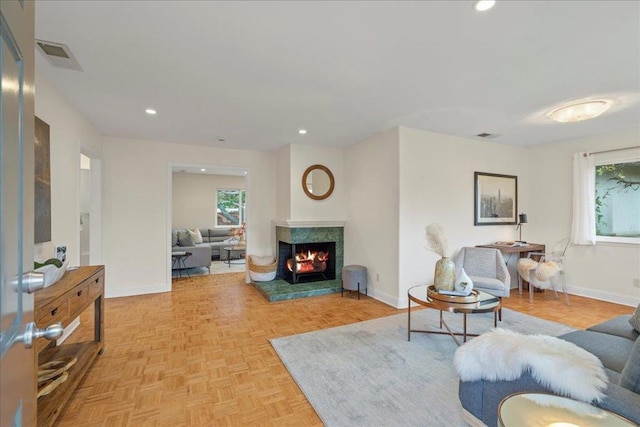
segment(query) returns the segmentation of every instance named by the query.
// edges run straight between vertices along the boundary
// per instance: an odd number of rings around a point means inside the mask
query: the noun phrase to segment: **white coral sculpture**
[[[448,241],[445,235],[443,228],[437,223],[433,223],[425,227],[426,235],[427,245],[426,249],[435,253],[443,257],[446,257],[448,252]]]

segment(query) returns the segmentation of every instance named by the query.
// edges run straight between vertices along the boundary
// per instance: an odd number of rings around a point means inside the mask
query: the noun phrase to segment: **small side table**
[[[631,421],[611,412],[583,402],[551,394],[541,393],[517,393],[506,397],[499,405],[498,414],[498,426],[503,427],[524,427],[570,426],[593,427],[621,427],[636,426]]]
[[[182,271],[187,269],[185,261],[188,257],[192,255],[191,252],[180,251],[182,252],[172,252],[172,270],[177,270],[180,278],[182,277]],[[188,271],[185,272],[190,279],[190,275]]]

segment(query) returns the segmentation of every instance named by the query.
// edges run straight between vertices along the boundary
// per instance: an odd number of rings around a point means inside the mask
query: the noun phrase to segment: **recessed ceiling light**
[[[495,4],[495,0],[476,0],[473,4],[474,9],[481,12],[486,11],[492,8]]]
[[[148,109],[145,110],[146,113],[150,115],[156,115],[157,113],[157,111],[153,109],[148,108]]]
[[[207,170],[205,168],[201,168],[200,170],[201,172],[205,172]]]
[[[567,123],[578,122],[591,119],[599,116],[608,110],[611,106],[611,101],[607,100],[594,100],[590,101],[585,101],[569,104],[556,109],[548,113],[547,116],[553,120],[562,123]]]
[[[307,133],[307,130],[305,129],[299,129],[298,132],[299,134],[303,135]]]
[[[223,138],[218,138],[217,141],[223,143],[227,141]]]

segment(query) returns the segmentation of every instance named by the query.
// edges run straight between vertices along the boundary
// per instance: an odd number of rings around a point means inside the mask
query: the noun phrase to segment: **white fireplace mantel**
[[[272,223],[274,226],[290,228],[309,228],[332,227],[344,227],[347,221],[341,220],[272,220]]]

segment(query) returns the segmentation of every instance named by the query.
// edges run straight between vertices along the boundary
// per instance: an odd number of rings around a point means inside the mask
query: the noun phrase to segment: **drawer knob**
[[[81,295],[83,291],[81,290],[77,292],[77,295],[78,297],[81,296]]]
[[[58,311],[58,309],[57,307],[51,311],[51,316],[57,315],[56,314]]]

